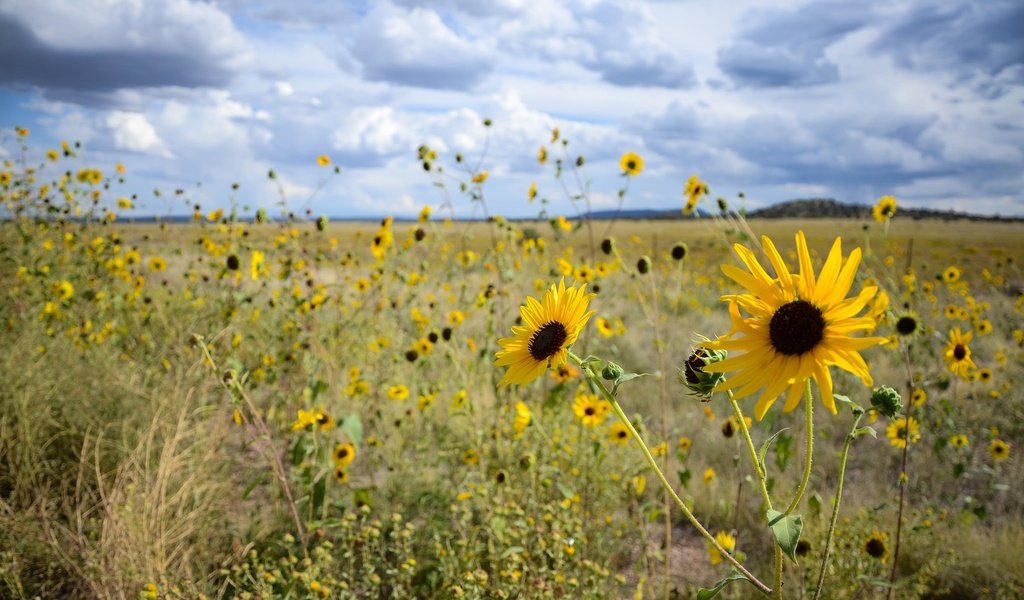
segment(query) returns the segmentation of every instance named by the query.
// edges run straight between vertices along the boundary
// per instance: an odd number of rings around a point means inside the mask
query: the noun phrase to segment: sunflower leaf
[[[771,528],[777,543],[786,555],[796,562],[796,557],[795,553],[802,529],[802,517],[799,515],[789,515],[773,509],[774,510],[768,510],[766,515],[769,527]]]
[[[854,439],[858,437],[865,435],[869,435],[872,437],[877,439],[877,431],[873,428],[869,426],[865,426],[855,429],[851,434]]]
[[[743,580],[748,580],[745,576],[735,570],[727,576],[716,583],[710,588],[700,588],[698,591],[696,596],[698,600],[710,600],[716,596],[729,584],[734,581]]]
[[[771,445],[778,437],[790,428],[783,428],[775,433],[764,442],[758,452],[758,465],[763,473],[767,473],[765,463],[765,459],[767,452]]]
[[[618,389],[621,384],[641,377],[655,375],[660,375],[660,373],[624,373],[615,379],[613,388],[611,394],[615,395]]]
[[[342,422],[341,429],[346,435],[351,443],[358,447],[361,441],[363,429],[359,415],[357,413],[353,413],[346,416]]]

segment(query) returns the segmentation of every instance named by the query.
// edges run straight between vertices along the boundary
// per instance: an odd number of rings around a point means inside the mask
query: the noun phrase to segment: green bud
[[[322,232],[326,229],[328,222],[328,218],[325,216],[320,216],[316,221],[316,227],[318,231]]]
[[[623,375],[624,371],[622,367],[612,362],[608,362],[602,370],[602,378],[609,381],[614,381]]]
[[[691,395],[698,397],[705,401],[709,400],[716,385],[724,380],[724,374],[708,372],[703,369],[708,365],[724,360],[727,356],[727,352],[723,350],[716,350],[705,348],[697,348],[690,356],[679,371],[680,382],[690,390]]]
[[[893,418],[898,413],[902,410],[903,406],[900,394],[892,388],[887,386],[882,386],[874,390],[871,397],[871,405],[881,414],[889,418]]]

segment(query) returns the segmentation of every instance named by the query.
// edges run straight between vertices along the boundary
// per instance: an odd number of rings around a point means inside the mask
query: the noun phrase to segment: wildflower
[[[528,189],[528,200],[531,204],[535,200],[538,193],[538,188],[536,182],[531,182],[531,183]]]
[[[709,484],[713,482],[716,476],[716,472],[713,468],[709,467],[704,471],[703,476],[703,480],[705,484]]]
[[[943,272],[942,276],[943,280],[948,284],[953,284],[960,280],[961,272],[956,266],[950,266]]]
[[[457,412],[465,410],[467,406],[468,395],[466,390],[462,389],[457,392],[451,401],[450,408],[451,412]]]
[[[955,449],[959,449],[968,447],[969,443],[968,437],[963,434],[956,434],[950,437],[949,443],[951,447]]]
[[[389,387],[388,394],[390,399],[398,401],[403,401],[407,399],[410,393],[408,387],[402,384]]]
[[[864,546],[864,552],[871,557],[879,560],[884,563],[888,557],[887,534],[883,532],[873,531],[865,541]]]
[[[615,421],[609,428],[608,434],[611,441],[616,444],[621,445],[625,445],[629,442],[630,434],[627,426],[622,421]]]
[[[990,320],[986,319],[977,322],[975,327],[979,335],[987,335],[991,333],[993,329],[993,326]]]
[[[705,400],[709,399],[716,385],[725,378],[722,373],[704,371],[707,365],[724,360],[728,353],[723,350],[710,350],[706,348],[698,348],[689,356],[680,372],[680,381],[690,390],[691,394]]]
[[[971,357],[971,351],[969,345],[973,333],[969,331],[962,334],[960,328],[958,327],[951,330],[949,336],[949,342],[945,349],[945,356],[949,370],[961,378],[968,379],[970,372],[977,368]]]
[[[736,543],[735,537],[728,532],[720,531],[716,534],[715,539],[721,547],[731,554],[733,553]],[[724,559],[719,550],[714,546],[709,543],[708,546],[709,560],[712,565],[720,564]]]
[[[481,184],[485,182],[489,176],[489,172],[485,170],[473,175],[471,181],[475,184]]]
[[[620,159],[620,168],[625,176],[638,176],[642,171],[644,166],[644,162],[641,156],[633,152],[625,152]]]
[[[463,452],[462,459],[463,464],[469,465],[473,465],[478,464],[479,460],[479,456],[477,452],[474,448],[470,448]]]
[[[75,290],[72,283],[66,280],[61,280],[53,285],[55,295],[62,301],[69,301],[74,295]]]
[[[892,196],[882,196],[872,210],[872,215],[875,221],[880,222],[887,222],[894,216],[897,208],[896,199]]]
[[[532,419],[532,415],[528,405],[521,401],[518,401],[514,406],[515,416],[513,422],[513,428],[516,434],[517,435],[521,435],[529,425]]]
[[[895,330],[898,335],[904,338],[910,338],[920,331],[920,324],[916,316],[910,312],[906,312],[898,315],[895,322]]]
[[[989,445],[989,452],[995,462],[1000,462],[1005,460],[1009,457],[1010,447],[1008,443],[1000,439],[996,438],[991,441]]]
[[[683,260],[687,254],[688,248],[685,243],[680,242],[674,245],[671,251],[671,255],[674,260],[679,261]]]
[[[548,153],[546,147],[541,146],[538,151],[537,157],[538,163],[542,165],[546,163],[548,157]]]
[[[568,349],[576,340],[594,311],[586,311],[592,295],[585,292],[585,286],[566,288],[563,280],[556,286],[552,285],[540,302],[530,296],[520,309],[523,325],[512,327],[513,337],[499,339],[498,344],[503,347],[495,355],[495,365],[510,367],[499,384],[506,385],[514,383],[527,384],[541,375],[547,367],[566,364],[568,355]]]
[[[329,156],[325,154],[322,154],[316,157],[316,162],[319,167],[326,167],[331,164],[331,160]]]
[[[646,486],[646,477],[641,474],[637,475],[631,479],[632,487],[637,497],[642,496]]]
[[[342,467],[336,466],[333,470],[333,475],[336,482],[340,484],[346,484],[349,480],[349,475],[347,470]]]
[[[903,407],[900,394],[892,388],[887,386],[883,386],[874,390],[870,399],[871,405],[878,413],[890,418],[893,418]]]
[[[874,383],[868,368],[858,351],[882,342],[884,338],[871,337],[857,338],[851,335],[854,331],[874,328],[874,320],[856,316],[876,294],[877,287],[866,285],[856,297],[845,298],[853,283],[861,257],[861,249],[855,248],[844,264],[840,237],[836,239],[818,277],[814,273],[804,235],[801,230],[796,237],[800,274],[791,274],[768,236],[762,238],[764,249],[776,273],[774,278],[766,273],[751,250],[738,244],[733,247],[750,273],[732,265],[722,265],[722,271],[730,278],[749,290],[748,294],[723,296],[729,303],[732,330],[723,338],[702,344],[707,348],[744,351],[744,353],[704,367],[705,372],[741,372],[716,386],[715,391],[737,389],[735,397],[745,397],[764,387],[755,407],[755,416],[760,421],[781,392],[788,390],[783,411],[791,411],[799,405],[805,383],[810,377],[817,381],[823,403],[834,415],[836,411],[829,365],[835,365],[858,376],[865,387]],[[751,313],[747,318],[740,315],[740,308]]]
[[[927,392],[922,388],[918,387],[913,390],[911,397],[911,402],[914,407],[918,407],[924,404],[927,400]]]
[[[167,264],[165,260],[161,257],[154,257],[150,259],[149,264],[150,269],[155,272],[162,272],[166,270]]]
[[[427,409],[432,406],[435,399],[435,394],[423,394],[418,397],[417,406],[418,410],[423,411]]]
[[[697,175],[693,175],[687,180],[683,193],[687,200],[686,208],[683,213],[688,214],[692,213],[700,199],[709,192],[707,184],[701,181]]]
[[[593,426],[601,424],[610,410],[610,406],[606,407],[607,401],[600,401],[597,396],[592,394],[581,394],[575,397],[572,408],[574,413],[581,421],[585,426]]]
[[[356,456],[356,448],[352,443],[344,442],[336,445],[333,451],[332,456],[335,466],[345,470],[354,460]]]
[[[602,317],[597,317],[595,321],[595,326],[598,331],[602,336],[606,337],[610,337],[615,334],[609,322],[606,318]]]
[[[891,445],[900,448],[906,448],[908,441],[911,444],[918,442],[921,437],[918,422],[915,418],[911,417],[909,420],[905,418],[901,418],[891,421],[886,430],[886,435],[889,440]]]
[[[981,368],[976,372],[975,376],[978,381],[986,384],[991,382],[993,377],[993,373],[991,369],[987,368]]]
[[[685,453],[689,451],[692,446],[692,441],[690,437],[683,436],[678,439],[678,443],[677,441],[679,451]]]

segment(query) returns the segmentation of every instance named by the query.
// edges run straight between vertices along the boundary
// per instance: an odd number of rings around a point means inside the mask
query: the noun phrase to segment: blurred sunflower
[[[949,342],[946,347],[944,354],[950,371],[963,379],[967,379],[972,371],[977,368],[971,357],[971,351],[969,345],[973,333],[969,331],[962,334],[960,328],[958,327],[951,330],[949,336]]]
[[[887,427],[886,435],[889,440],[891,445],[900,448],[905,448],[909,439],[910,445],[920,440],[921,436],[917,420],[912,417],[909,420],[905,418],[894,419]]]
[[[388,395],[390,399],[398,401],[404,401],[409,397],[410,393],[408,387],[403,384],[399,384],[390,387],[388,391]]]
[[[716,534],[715,539],[721,547],[731,554],[735,550],[736,541],[735,537],[726,531],[721,531]],[[709,543],[708,546],[709,560],[712,565],[720,564],[724,559],[719,550],[714,546]]]
[[[344,469],[348,467],[354,460],[356,456],[356,450],[353,444],[346,442],[337,444],[334,449],[332,454],[333,462],[337,468]]]
[[[801,274],[791,274],[771,240],[766,235],[762,239],[764,250],[776,273],[774,278],[764,270],[751,250],[739,244],[733,247],[750,272],[731,265],[722,265],[723,272],[750,292],[745,294],[722,296],[728,300],[732,329],[725,337],[702,345],[713,349],[745,352],[704,367],[709,372],[741,371],[716,386],[715,391],[734,390],[739,399],[764,389],[755,407],[755,417],[760,420],[781,393],[788,389],[784,411],[791,411],[799,405],[808,378],[817,380],[823,403],[834,415],[836,411],[829,365],[835,365],[858,376],[864,385],[872,386],[873,379],[859,351],[885,340],[878,337],[853,338],[853,331],[874,329],[874,320],[868,316],[857,317],[876,294],[877,286],[865,286],[858,295],[846,298],[855,278],[861,257],[861,249],[855,248],[844,263],[840,238],[836,239],[818,277],[814,273],[804,234],[800,230],[795,237]],[[746,317],[741,315],[740,308],[751,314]]]
[[[629,442],[630,434],[627,426],[618,420],[610,425],[608,434],[611,441],[618,445],[625,445]]]
[[[956,283],[960,279],[961,271],[957,267],[953,266],[949,266],[942,274],[942,279],[948,284]]]
[[[897,208],[896,199],[892,196],[882,196],[872,210],[872,215],[875,221],[880,222],[887,222],[894,216]]]
[[[317,165],[321,167],[326,167],[331,164],[331,160],[329,156],[325,154],[317,156],[316,161]]]
[[[888,556],[887,538],[887,534],[882,532],[874,531],[869,536],[864,543],[864,551],[871,557],[879,560],[885,562]]]
[[[583,425],[590,427],[601,424],[610,410],[610,406],[606,407],[607,401],[600,401],[597,396],[592,394],[581,394],[575,397],[572,408],[575,415],[579,418]]]
[[[956,449],[965,448],[969,445],[969,441],[967,436],[963,434],[955,434],[949,439],[950,446]]]
[[[625,152],[620,159],[620,168],[625,176],[636,176],[640,174],[644,167],[644,162],[641,156],[634,152]]]
[[[1010,448],[1008,443],[998,438],[992,440],[989,445],[989,452],[993,459],[998,462],[1005,460],[1009,457]]]
[[[520,310],[523,325],[512,327],[513,336],[497,340],[502,349],[495,354],[495,365],[509,367],[499,385],[508,385],[513,383],[526,384],[541,376],[549,366],[557,366],[567,362],[569,347],[574,343],[594,312],[586,310],[593,295],[586,293],[584,286],[566,288],[562,279],[557,287],[552,285],[540,302],[530,296]]]
[[[515,414],[513,422],[513,428],[517,436],[522,434],[529,425],[532,419],[532,415],[528,405],[521,401],[517,401],[514,408]]]

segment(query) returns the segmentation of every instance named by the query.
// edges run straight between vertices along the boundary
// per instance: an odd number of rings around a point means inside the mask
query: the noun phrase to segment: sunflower
[[[356,456],[356,449],[353,444],[346,442],[337,444],[333,451],[332,455],[333,461],[336,467],[341,469],[345,469],[352,463]]]
[[[329,156],[325,154],[320,154],[322,155],[317,156],[316,161],[317,165],[321,167],[326,167],[331,164],[331,160]]]
[[[908,312],[898,313],[895,319],[894,328],[898,336],[905,339],[909,339],[921,332],[921,324],[916,314],[909,311]]]
[[[956,449],[965,448],[969,445],[969,441],[967,436],[963,434],[956,434],[950,437],[949,443],[952,447]]]
[[[595,426],[601,424],[604,420],[611,408],[606,401],[599,400],[597,396],[593,394],[581,394],[575,397],[572,408],[575,415],[579,418],[583,425],[590,426]]]
[[[871,557],[879,560],[884,563],[888,557],[887,534],[882,532],[873,531],[865,541],[864,546],[864,551]]]
[[[738,350],[745,353],[703,367],[706,372],[740,372],[715,386],[715,391],[735,389],[737,399],[764,389],[755,407],[755,416],[760,421],[779,395],[788,389],[784,410],[791,411],[799,405],[805,382],[810,378],[817,380],[823,403],[833,414],[837,412],[833,395],[832,377],[827,366],[835,365],[858,376],[864,385],[870,386],[874,383],[867,365],[858,352],[885,340],[878,337],[852,338],[853,331],[874,329],[875,323],[870,316],[857,317],[876,294],[877,286],[865,286],[857,296],[845,298],[854,281],[861,257],[861,249],[855,248],[844,263],[840,238],[836,238],[818,278],[814,274],[804,234],[800,230],[795,237],[801,274],[791,274],[771,240],[766,235],[762,239],[764,250],[776,273],[774,278],[764,270],[752,251],[738,243],[733,247],[750,272],[731,265],[723,265],[722,270],[730,278],[749,290],[747,294],[722,296],[728,302],[733,329],[722,338],[702,345],[708,348],[731,351]],[[746,317],[741,316],[740,309],[751,314]]]
[[[695,208],[701,197],[708,194],[709,190],[707,184],[701,181],[697,175],[692,175],[686,182],[683,193],[687,200],[688,215]]]
[[[616,420],[609,428],[608,434],[611,441],[616,444],[621,445],[625,445],[629,442],[630,434],[627,426],[623,422]]]
[[[950,330],[949,341],[945,349],[945,355],[948,367],[951,372],[962,378],[967,379],[971,371],[977,368],[971,357],[971,351],[969,345],[973,334],[969,331],[962,334],[960,328],[958,327]]]
[[[872,213],[873,218],[878,222],[888,222],[895,214],[897,206],[895,198],[892,196],[883,196],[873,208]]]
[[[886,435],[889,440],[891,445],[900,448],[905,448],[909,439],[910,444],[916,443],[921,437],[918,421],[912,417],[909,420],[905,418],[901,418],[891,421],[886,430]]]
[[[923,405],[927,400],[927,392],[922,388],[918,387],[913,390],[911,397],[912,406],[917,407]]]
[[[530,296],[520,310],[523,325],[512,327],[513,336],[497,340],[502,349],[495,354],[495,365],[509,367],[499,385],[506,385],[514,383],[527,384],[543,374],[548,366],[558,366],[567,362],[568,349],[576,340],[594,311],[586,311],[593,294],[586,293],[585,286],[565,288],[564,279],[556,286],[552,285],[540,302]]]
[[[961,275],[961,271],[957,267],[953,266],[949,266],[942,274],[942,278],[947,284],[951,284],[955,283],[959,280]]]
[[[727,532],[721,531],[716,534],[715,539],[721,547],[731,554],[735,550],[736,541],[735,537]],[[718,549],[714,545],[708,544],[709,560],[713,566],[719,564],[723,561],[723,557]]]
[[[624,175],[629,176],[638,176],[642,171],[644,166],[644,162],[641,156],[634,152],[625,152],[620,159],[620,167]]]
[[[1010,448],[1009,444],[1002,440],[997,438],[992,440],[989,445],[989,452],[995,462],[1000,462],[1007,459],[1009,455]]]
[[[683,436],[678,439],[678,445],[679,451],[684,453],[689,451],[692,446],[692,442],[691,438]]]
[[[388,391],[388,395],[390,399],[398,401],[406,400],[410,394],[408,387],[403,384],[399,384],[390,387]]]
[[[515,413],[513,424],[513,428],[517,436],[522,434],[529,425],[532,419],[532,414],[528,405],[521,401],[518,401],[515,405],[514,409]]]

